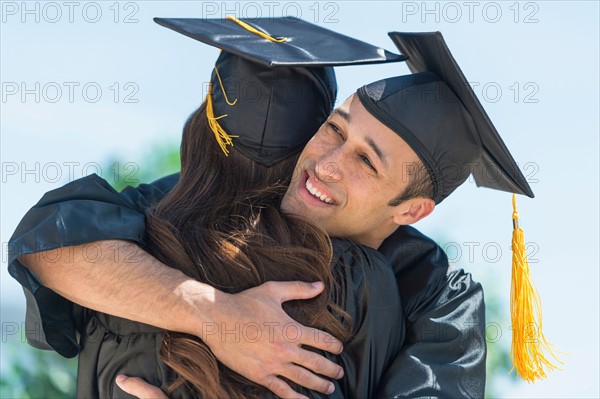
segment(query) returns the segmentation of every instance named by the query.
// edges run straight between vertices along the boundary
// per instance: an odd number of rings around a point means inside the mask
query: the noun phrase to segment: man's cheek
[[[332,140],[325,134],[317,134],[309,142],[305,148],[312,152],[314,154],[322,154],[330,150],[334,144]]]

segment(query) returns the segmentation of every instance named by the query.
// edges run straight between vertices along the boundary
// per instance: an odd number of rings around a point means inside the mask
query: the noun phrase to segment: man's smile
[[[298,195],[304,202],[311,206],[328,207],[336,205],[336,201],[334,196],[319,180],[312,172],[306,169],[303,173],[298,185]]]
[[[315,187],[310,183],[310,179],[308,178],[305,185],[306,189],[314,196],[318,198],[322,201],[328,204],[333,204],[333,200],[329,197],[326,195],[322,193]]]

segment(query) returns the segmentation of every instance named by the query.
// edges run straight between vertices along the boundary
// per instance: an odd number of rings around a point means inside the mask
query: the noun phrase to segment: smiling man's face
[[[405,189],[409,182],[407,171],[419,161],[415,152],[394,132],[369,114],[356,96],[352,96],[331,115],[305,147],[299,158],[294,177],[282,202],[282,210],[308,218],[324,229],[331,236],[348,238],[355,242],[377,248],[386,237],[400,224],[414,223],[415,200],[407,201],[397,206],[387,205]]]

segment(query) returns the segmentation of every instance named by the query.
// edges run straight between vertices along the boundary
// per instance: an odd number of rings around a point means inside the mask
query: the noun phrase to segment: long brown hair
[[[205,282],[224,292],[235,293],[271,280],[324,281],[324,292],[311,300],[286,302],[283,307],[289,315],[302,324],[325,330],[344,342],[350,335],[349,316],[333,302],[336,286],[330,265],[332,254],[331,242],[323,230],[302,219],[280,213],[279,206],[291,178],[297,157],[291,157],[271,167],[266,167],[232,150],[228,157],[223,154],[207,124],[204,103],[187,121],[184,127],[181,149],[181,171],[179,181],[169,194],[148,213],[147,226],[150,242],[149,251],[161,261],[200,281]],[[267,391],[222,365],[198,337],[169,331],[164,338],[161,349],[161,360],[176,373],[177,378],[169,387],[169,395],[175,395],[186,390],[196,397],[258,397]]]

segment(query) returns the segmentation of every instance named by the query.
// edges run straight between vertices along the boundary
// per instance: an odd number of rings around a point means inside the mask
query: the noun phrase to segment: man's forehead
[[[350,110],[352,102],[356,95],[352,95],[344,101],[340,106],[336,108],[332,111],[332,115],[336,115],[339,116],[347,122],[349,122],[351,118],[351,115]]]
[[[336,116],[342,118],[347,124],[352,126],[352,129],[359,133],[366,142],[367,138],[371,141],[379,142],[381,138],[385,136],[390,137],[400,137],[367,111],[357,96],[352,95],[341,105],[332,112],[332,116]]]

